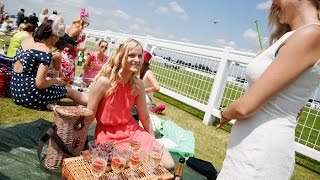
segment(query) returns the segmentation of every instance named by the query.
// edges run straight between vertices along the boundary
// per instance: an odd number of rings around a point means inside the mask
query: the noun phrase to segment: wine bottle
[[[84,52],[82,51],[81,50],[80,55],[78,59],[77,64],[78,66],[82,66],[82,64],[84,61]]]
[[[180,157],[179,160],[179,161],[174,172],[174,176],[173,180],[182,180],[183,171],[185,160],[185,158],[184,157]]]

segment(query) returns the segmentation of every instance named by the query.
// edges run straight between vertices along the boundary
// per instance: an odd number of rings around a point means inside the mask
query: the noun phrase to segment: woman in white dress
[[[275,27],[275,31],[270,38],[271,46],[252,60],[248,66],[246,73],[249,84],[249,89],[242,97],[232,103],[221,112],[221,118],[220,123],[216,128],[220,128],[232,119],[236,119],[235,125],[233,125],[225,159],[220,173],[218,179],[222,180],[231,179],[270,179],[274,180],[281,179],[290,179],[293,173],[295,160],[294,143],[296,122],[296,118],[300,108],[304,106],[312,93],[319,85],[320,81],[320,21],[319,14],[320,1],[316,0],[273,0],[269,16],[269,24]]]
[[[48,13],[48,9],[47,8],[43,8],[45,9],[42,9],[40,14],[39,15],[39,20],[38,25],[40,26],[44,20],[48,20],[48,15],[49,17]]]

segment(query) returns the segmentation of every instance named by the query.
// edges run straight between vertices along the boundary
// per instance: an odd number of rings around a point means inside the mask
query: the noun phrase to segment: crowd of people
[[[11,85],[12,96],[15,103],[28,108],[45,109],[63,98],[68,97],[92,110],[95,114],[97,123],[94,136],[97,141],[113,140],[129,144],[130,132],[135,131],[142,141],[142,150],[146,150],[155,140],[148,109],[155,107],[152,101],[152,93],[158,91],[160,87],[149,66],[152,56],[149,52],[145,51],[138,41],[131,39],[119,45],[109,57],[104,54],[108,46],[108,41],[102,40],[97,44],[100,50],[93,52],[88,52],[83,68],[83,80],[90,85],[88,95],[72,89],[70,85],[75,75],[76,62],[79,52],[84,52],[87,48],[78,46],[84,41],[83,30],[90,24],[89,12],[82,8],[78,16],[66,30],[62,16],[56,13],[52,16],[48,16],[48,9],[43,9],[40,15],[40,25],[35,27],[36,17],[31,24],[25,21],[23,8],[18,14],[17,26],[27,23],[22,32],[13,36],[12,41],[12,51],[7,55],[14,58],[14,70]],[[297,115],[312,92],[316,89],[320,82],[319,73],[320,43],[320,1],[312,0],[305,1],[295,0],[288,1],[282,0],[273,0],[269,16],[269,23],[275,29],[270,38],[270,47],[254,58],[249,64],[247,69],[249,88],[243,96],[232,103],[221,112],[221,120],[216,128],[220,128],[233,119],[237,120],[233,126],[226,156],[218,179],[288,179],[292,176],[295,158],[294,151],[294,137]],[[168,169],[174,168],[174,161],[166,149],[161,160],[164,166]],[[133,106],[137,110],[142,126],[131,116]],[[47,76],[50,69],[57,71],[57,75],[53,77]]]
[[[152,101],[151,96],[146,94],[146,92],[151,93],[159,90],[159,85],[156,81],[155,77],[149,68],[145,69],[143,74],[139,74],[143,62],[150,62],[152,55],[148,52],[143,50],[141,44],[137,41],[132,39],[120,45],[116,51],[114,51],[110,57],[104,55],[109,46],[107,40],[101,40],[97,43],[98,51],[88,51],[86,57],[83,67],[82,79],[89,88],[89,93],[82,93],[72,87],[75,80],[78,56],[86,51],[86,47],[81,45],[85,38],[83,31],[90,23],[89,12],[85,9],[81,9],[79,14],[67,29],[62,15],[55,12],[49,16],[47,7],[41,11],[40,17],[31,22],[31,15],[27,21],[22,8],[18,13],[17,26],[22,29],[13,35],[6,55],[13,58],[13,71],[11,83],[11,90],[12,98],[15,104],[28,108],[43,110],[52,109],[58,101],[66,97],[71,99],[78,104],[85,106],[95,112],[97,123],[95,133],[95,140],[100,141],[111,140],[129,144],[129,136],[132,130],[141,141],[141,149],[146,152],[150,150],[150,146],[156,142],[153,131],[147,107],[146,97],[148,97],[148,105]],[[166,168],[172,169],[174,165],[173,160],[169,152],[165,148],[161,161]],[[132,107],[137,107],[139,119],[143,126],[142,128],[131,114]],[[145,89],[143,83],[151,80],[152,84],[148,83]],[[142,81],[143,77],[148,80]]]

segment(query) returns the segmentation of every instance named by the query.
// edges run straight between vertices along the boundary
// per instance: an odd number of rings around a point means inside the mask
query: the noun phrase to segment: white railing
[[[106,39],[109,43],[108,55],[118,42],[124,41],[124,39],[133,38],[139,41],[143,44],[144,49],[149,50],[154,56],[151,65],[154,72],[161,86],[160,92],[200,110],[205,112],[203,123],[207,125],[212,123],[214,117],[220,118],[219,109],[228,105],[243,94],[247,86],[246,80],[244,74],[245,68],[255,55],[255,54],[225,49],[167,40],[155,38],[150,36],[141,36],[118,33],[110,31],[101,31],[88,29],[86,32],[86,45],[89,49],[93,50],[97,48],[98,39]],[[320,106],[315,106],[313,101],[306,105],[303,113],[298,120],[296,131],[296,137],[295,150],[300,153],[320,162],[320,115],[319,110]],[[316,99],[317,90],[311,99]]]

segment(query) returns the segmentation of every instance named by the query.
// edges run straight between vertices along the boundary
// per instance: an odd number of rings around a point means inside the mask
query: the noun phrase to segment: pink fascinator
[[[87,9],[82,8],[81,10],[80,8],[80,18],[85,22],[88,24],[90,23],[89,14],[86,10]]]
[[[144,61],[148,63],[150,63],[151,57],[152,59],[152,56],[148,51],[144,51]]]

